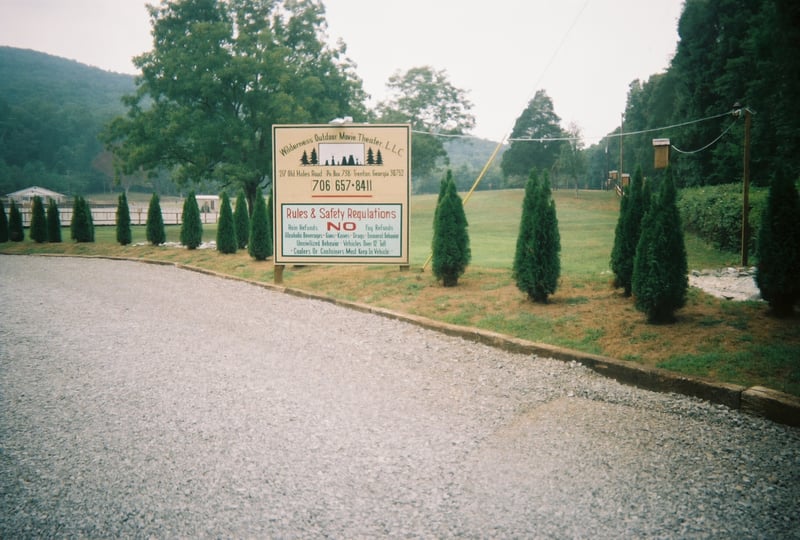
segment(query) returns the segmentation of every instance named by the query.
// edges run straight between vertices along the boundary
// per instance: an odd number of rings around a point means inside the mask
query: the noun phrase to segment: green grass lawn
[[[553,192],[557,213],[561,238],[561,266],[563,275],[599,275],[610,271],[609,262],[619,210],[619,199],[613,191],[580,191],[577,197],[574,190],[559,190]],[[510,268],[513,262],[524,191],[520,190],[476,191],[465,206],[469,227],[470,242],[472,253],[472,265],[491,268]],[[432,231],[432,218],[437,195],[421,195],[412,198],[411,217],[411,258],[414,265],[422,265],[430,254]],[[737,254],[721,252],[694,236],[687,234],[686,243],[690,269],[717,268],[736,264]]]

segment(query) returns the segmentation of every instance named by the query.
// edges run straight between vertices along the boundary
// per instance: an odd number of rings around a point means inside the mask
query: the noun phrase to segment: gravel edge
[[[566,362],[576,362],[604,376],[625,384],[657,392],[674,393],[691,396],[793,427],[800,427],[800,397],[761,386],[748,387],[680,374],[631,362],[531,341],[473,327],[455,325],[371,305],[339,299],[310,291],[237,277],[182,263],[157,260],[107,256],[82,255],[42,254],[34,256],[83,258],[116,260],[168,266],[229,280],[241,282],[294,296],[322,301],[346,308],[412,324],[448,335],[487,345],[509,352],[545,356]]]

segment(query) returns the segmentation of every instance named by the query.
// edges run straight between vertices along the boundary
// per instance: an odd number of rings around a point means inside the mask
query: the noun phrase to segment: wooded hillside
[[[37,185],[68,194],[102,191],[112,180],[110,158],[103,157],[103,146],[97,137],[103,128],[113,117],[125,113],[120,97],[134,92],[134,76],[104,71],[73,61],[33,51],[0,46],[0,164],[0,196],[31,185]]]

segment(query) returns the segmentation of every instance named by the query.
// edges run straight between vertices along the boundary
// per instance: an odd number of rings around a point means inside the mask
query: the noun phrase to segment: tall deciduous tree
[[[656,323],[673,322],[674,312],[685,305],[688,287],[688,266],[682,227],[676,201],[676,191],[671,169],[667,168],[658,193],[649,205],[649,209],[642,221],[641,232],[634,261],[634,272],[632,278],[632,293],[635,298],[635,307],[646,314],[649,322]]]
[[[247,246],[249,237],[250,225],[250,217],[247,206],[245,195],[243,190],[240,190],[236,200],[234,214],[234,220],[236,228],[238,248],[243,249]],[[258,195],[257,194],[256,200],[257,202]]]
[[[513,266],[513,274],[518,288],[527,294],[530,300],[540,303],[547,303],[549,296],[556,291],[560,272],[560,236],[556,211],[548,179],[546,175],[541,179],[534,168],[530,173],[525,192]]]
[[[130,244],[132,240],[131,222],[129,205],[127,199],[126,193],[123,191],[118,198],[118,204],[116,214],[116,239],[119,244],[124,246]]]
[[[51,198],[48,203],[47,212],[47,238],[49,242],[56,243],[62,242],[62,238],[61,225],[58,205],[55,200]]]
[[[47,232],[46,215],[43,201],[40,196],[34,196],[32,203],[32,209],[30,227],[30,238],[37,243],[42,243],[47,241]]]
[[[767,207],[763,214],[758,239],[758,261],[756,282],[764,299],[768,301],[773,313],[779,317],[787,317],[793,313],[795,304],[800,300],[800,233],[800,201],[795,184],[783,173],[779,172],[772,181],[768,198]]]
[[[154,192],[149,203],[146,227],[146,239],[153,245],[159,245],[166,242],[166,233],[164,225],[162,212],[160,204],[160,199],[157,193]]]
[[[190,250],[196,249],[202,242],[202,223],[199,208],[194,191],[191,191],[184,201],[182,212],[182,222],[180,234],[180,242]]]
[[[449,80],[445,70],[436,70],[429,66],[413,67],[404,73],[399,71],[392,75],[386,85],[390,93],[390,97],[377,105],[376,112],[379,120],[385,122],[409,123],[416,132],[411,140],[412,175],[422,186],[422,191],[433,191],[435,172],[440,164],[448,165],[449,161],[441,138],[421,132],[440,134],[460,134],[473,128],[475,124],[475,119],[471,112],[472,104],[468,99],[465,91],[454,86]],[[427,184],[431,189],[424,188]]]
[[[267,205],[263,196],[261,189],[259,187],[255,203],[255,207],[250,222],[249,239],[247,247],[249,255],[256,260],[263,261],[271,255],[273,250],[272,239],[272,233]]]
[[[468,231],[468,225],[461,198],[458,194],[455,182],[452,177],[452,172],[448,170],[435,212],[433,228],[434,232],[432,249],[433,253],[432,264],[432,273],[447,287],[456,286],[459,278],[464,272],[471,259],[471,252]]]
[[[271,125],[285,123],[328,122],[331,118],[346,115],[365,119],[365,94],[351,62],[344,57],[344,43],[335,48],[326,46],[324,8],[318,0],[186,0],[165,2],[150,8],[154,49],[133,59],[141,73],[136,94],[125,99],[129,114],[112,122],[105,136],[106,145],[115,152],[124,174],[137,170],[174,169],[178,182],[214,180],[226,186],[243,188],[251,207],[258,187],[270,176],[272,155]]]
[[[220,199],[220,210],[216,241],[218,253],[231,254],[236,252],[238,245],[236,235],[236,229],[234,221],[229,197],[226,192],[222,192]]]
[[[564,141],[548,139],[558,139],[563,137],[559,116],[554,111],[552,100],[544,90],[538,90],[525,109],[517,119],[511,134],[512,143],[502,156],[501,167],[505,178],[510,186],[521,185],[531,170],[535,169],[545,171],[550,170],[555,163],[561,151]]]

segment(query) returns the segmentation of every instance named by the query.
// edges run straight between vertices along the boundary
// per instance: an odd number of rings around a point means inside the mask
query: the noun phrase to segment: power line
[[[619,137],[649,133],[659,131],[663,131],[676,128],[703,122],[735,114],[736,110],[732,110],[707,117],[666,126],[626,132],[608,134],[602,137],[555,137],[551,138],[547,137],[539,138],[509,138],[508,141],[513,142],[517,141],[524,142],[538,142],[561,141],[570,141],[579,140],[587,138],[592,139],[598,139]]]
[[[587,139],[593,139],[614,138],[618,137],[629,136],[668,130],[708,121],[731,115],[736,115],[737,109],[702,118],[660,127],[632,131],[612,133],[601,137],[554,137],[524,138],[520,137],[514,138],[505,138],[501,143],[507,140],[509,142],[544,142],[573,141]],[[424,134],[438,137],[457,138],[480,138],[470,134],[446,134],[427,131],[415,130],[410,130],[414,133]],[[673,145],[672,147],[680,153],[690,154],[699,152],[707,148],[717,142],[735,124],[735,120],[722,134],[709,144],[699,149],[691,151],[684,151],[679,149]]]
[[[719,114],[703,118],[666,126],[635,131],[611,134],[604,136],[609,138],[614,137],[618,137],[630,135],[635,135],[676,128],[703,122],[735,114],[736,110],[731,110]]]
[[[735,124],[737,120],[734,120],[719,136],[709,143],[698,149],[690,151],[681,150],[671,143],[670,145],[673,149],[682,154],[693,154],[698,153],[705,150],[713,145],[721,139]]]
[[[591,0],[586,0],[580,10],[574,18],[570,26],[565,33],[556,49],[554,51],[528,97],[527,101],[530,101],[532,93],[534,94],[541,81],[563,46],[575,26]],[[482,180],[487,172],[491,164],[498,154],[504,143],[512,131],[513,126],[500,140],[470,189],[462,201],[462,205],[466,205],[479,184]],[[433,254],[431,254],[423,265],[423,271],[431,260]]]

